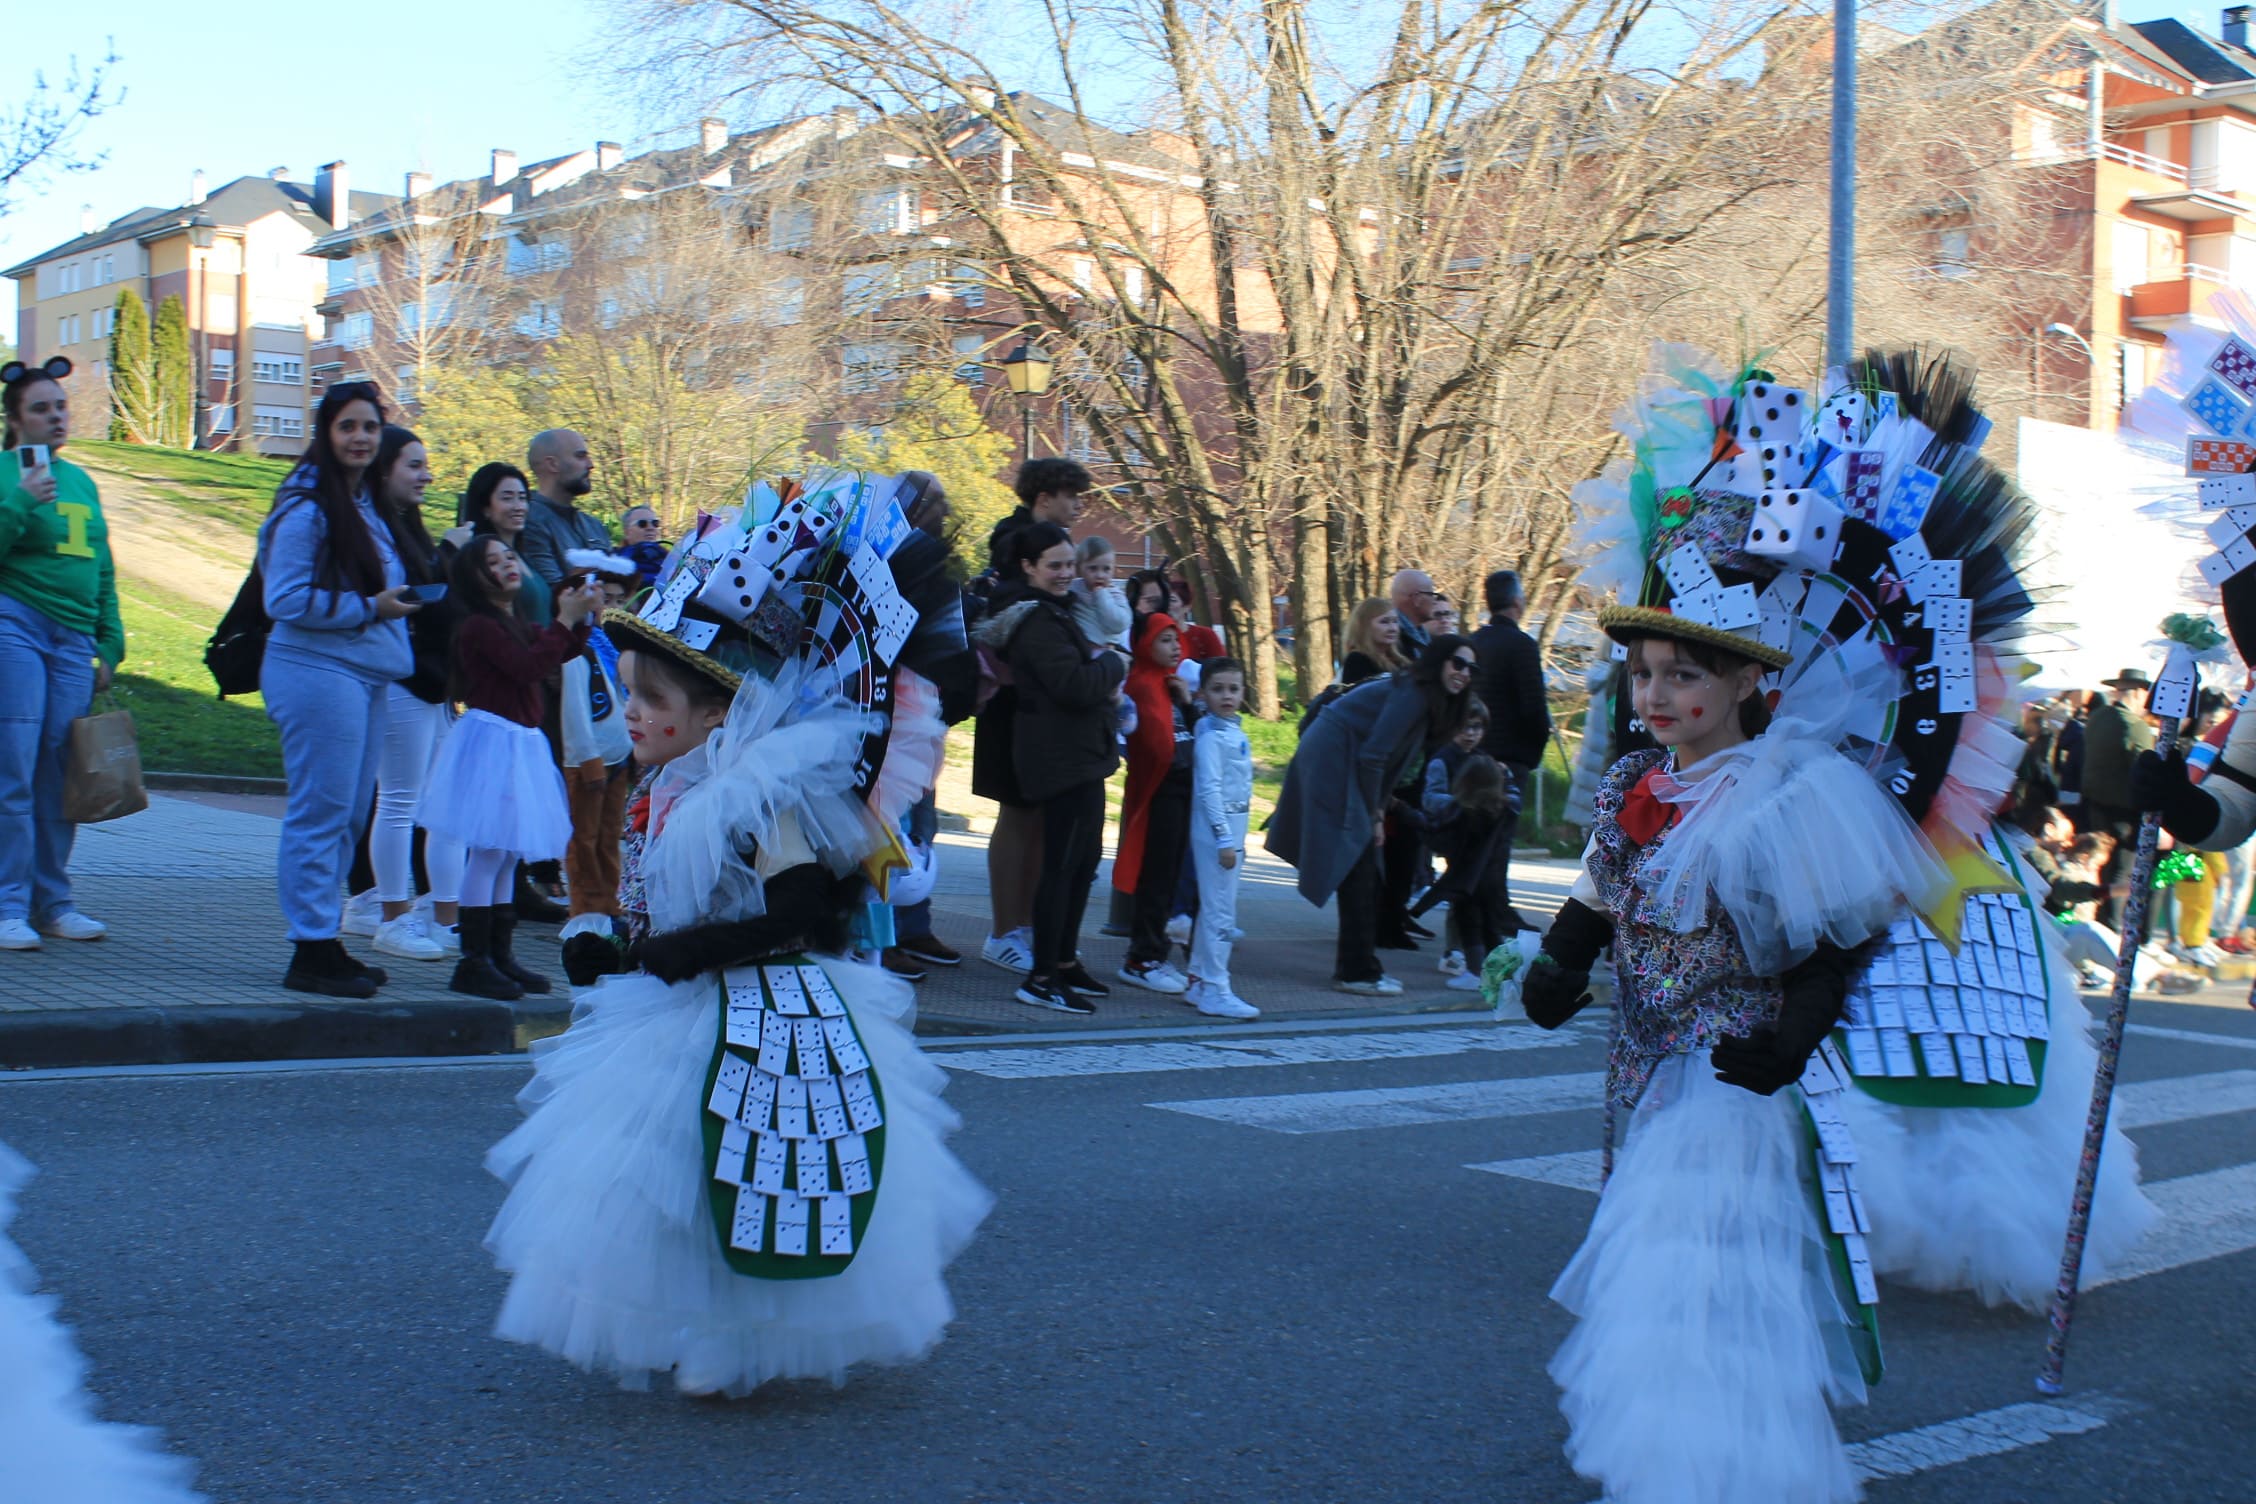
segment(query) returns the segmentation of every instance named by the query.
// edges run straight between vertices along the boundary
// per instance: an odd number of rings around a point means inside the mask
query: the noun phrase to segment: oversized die
[[[1753,449],[1767,443],[1792,445],[1799,440],[1809,409],[1808,394],[1802,390],[1784,387],[1767,381],[1749,381],[1742,390],[1736,416],[1738,436],[1743,447]]]
[[[754,557],[751,547],[739,547],[730,551],[715,565],[695,597],[700,604],[732,621],[742,623],[757,608],[770,585],[770,571]]]
[[[1818,412],[1816,436],[1836,449],[1845,451],[1857,449],[1869,434],[1873,419],[1872,404],[1863,392],[1850,389],[1838,392],[1824,401]]]
[[[1748,554],[1778,560],[1784,565],[1823,571],[1831,566],[1840,546],[1843,512],[1834,504],[1810,489],[1763,491],[1758,500],[1745,546]]]

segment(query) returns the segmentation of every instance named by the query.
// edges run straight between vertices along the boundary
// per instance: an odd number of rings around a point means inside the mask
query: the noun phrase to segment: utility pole
[[[1857,49],[1855,0],[1834,0],[1826,362],[1828,366],[1847,366],[1853,355]]]

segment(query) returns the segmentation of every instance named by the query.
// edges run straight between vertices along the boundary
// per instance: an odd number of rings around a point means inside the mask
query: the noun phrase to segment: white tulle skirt
[[[2090,1038],[2092,1026],[2057,935],[2040,925],[2053,1003],[2042,1088],[2035,1103],[2016,1109],[1914,1108],[1885,1104],[1855,1089],[1840,1096],[1859,1148],[1860,1184],[1875,1226],[1867,1242],[1877,1270],[1885,1276],[1926,1290],[1968,1290],[1992,1306],[2010,1302],[2036,1312],[2046,1309],[2057,1280],[2070,1204],[2079,1167],[2097,1054]],[[2159,1214],[2140,1188],[2137,1147],[2111,1122],[2105,1139],[2081,1275],[2086,1284],[2101,1278],[2151,1229]]]
[[[564,856],[572,831],[566,791],[549,742],[539,729],[521,726],[489,712],[472,710],[455,723],[447,735],[419,803],[415,822],[434,834],[459,840],[467,847],[511,852],[524,861],[552,860]]]
[[[913,993],[874,967],[824,960],[882,1082],[887,1123],[885,1158],[876,1206],[852,1264],[836,1277],[768,1281],[735,1273],[726,1263],[708,1206],[702,1123],[704,1082],[721,1021],[713,977],[670,985],[642,975],[611,978],[578,996],[578,1014],[566,1034],[534,1046],[537,1073],[518,1098],[528,1119],[489,1153],[486,1166],[512,1188],[485,1241],[511,1282],[497,1323],[497,1336],[538,1346],[638,1390],[668,1370],[682,1392],[740,1395],[773,1378],[843,1378],[852,1364],[911,1362],[934,1347],[954,1312],[942,1272],[975,1232],[993,1199],[943,1145],[958,1120],[941,1099],[945,1074],[918,1050],[910,1030]]]
[[[1765,1098],[1715,1080],[1707,1051],[1667,1060],[1655,1073],[1631,1118],[1627,1138],[1582,1246],[1550,1293],[1580,1319],[1550,1365],[1570,1427],[1568,1461],[1622,1504],[1829,1504],[1855,1499],[1859,1491],[1827,1401],[1861,1402],[1865,1391],[1827,1263],[1828,1253],[1805,1174],[1806,1130],[1796,1087]]]
[[[145,1428],[99,1421],[83,1384],[86,1366],[67,1330],[54,1318],[55,1299],[35,1294],[37,1273],[4,1232],[13,1215],[15,1194],[31,1176],[31,1166],[0,1143],[0,1498],[45,1504],[192,1504],[203,1497],[188,1487],[192,1464],[160,1450],[156,1433]]]

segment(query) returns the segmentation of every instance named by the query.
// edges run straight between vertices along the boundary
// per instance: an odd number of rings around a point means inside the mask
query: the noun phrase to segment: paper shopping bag
[[[148,808],[133,720],[129,712],[114,710],[75,719],[70,726],[62,817],[74,823],[97,823],[117,819]]]

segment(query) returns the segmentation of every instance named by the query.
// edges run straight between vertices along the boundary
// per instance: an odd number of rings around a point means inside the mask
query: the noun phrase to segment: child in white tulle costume
[[[1608,1068],[1608,1093],[1629,1114],[1626,1141],[1582,1247],[1551,1293],[1580,1319],[1552,1364],[1570,1424],[1569,1461],[1626,1504],[1729,1504],[1772,1499],[1807,1504],[1856,1498],[1856,1482],[1826,1403],[1863,1400],[1870,1290],[1834,1277],[1820,1184],[1853,1193],[1840,1153],[1811,1148],[1816,1084],[1836,1100],[1846,1083],[1827,1044],[1864,946],[1886,930],[1900,902],[1941,877],[1910,819],[1813,724],[1789,712],[1772,725],[1761,694],[1762,646],[1643,607],[1609,608],[1602,621],[1629,649],[1629,682],[1637,715],[1664,750],[1630,754],[1600,780],[1586,870],[1523,982],[1528,1017],[1555,1029],[1586,1004],[1589,967],[1608,942],[1616,948],[1619,1030]]]
[[[191,1464],[162,1452],[153,1433],[142,1428],[98,1420],[83,1384],[86,1366],[67,1329],[54,1318],[55,1298],[37,1294],[38,1276],[6,1234],[17,1193],[33,1174],[30,1164],[0,1143],[0,1499],[40,1504],[194,1504],[203,1497],[188,1486]]]
[[[856,1362],[910,1362],[931,1349],[954,1313],[942,1271],[982,1221],[991,1199],[942,1143],[957,1120],[941,1100],[943,1074],[914,1044],[912,990],[875,967],[842,961],[849,915],[867,890],[859,867],[884,838],[853,786],[855,763],[874,718],[821,689],[821,671],[790,666],[772,683],[749,674],[731,698],[731,671],[635,617],[612,612],[640,780],[630,803],[622,888],[624,972],[579,993],[569,1032],[536,1048],[536,1076],[519,1098],[528,1120],[490,1153],[487,1166],[512,1187],[486,1241],[511,1281],[496,1330],[639,1388],[665,1373],[683,1393],[740,1395],[773,1378],[842,1378]],[[783,1226],[731,1230],[729,1208],[751,1202],[748,1147],[765,1139],[715,1117],[717,1078],[746,1075],[745,1061],[719,1048],[724,1028],[735,1045],[739,1017],[758,1021],[759,975],[805,979],[795,1000],[830,989],[852,1027],[837,1040],[840,1075],[858,1049],[883,1103],[882,1156],[872,1143],[875,1207],[853,1220],[849,1260],[827,1256],[828,1199],[815,1238],[790,1259]],[[579,981],[605,938],[581,936],[566,961]],[[736,1137],[737,1158],[714,1146],[708,1126]],[[780,1139],[784,1124],[772,1111],[758,1122]],[[750,984],[753,1012],[730,1006]]]

